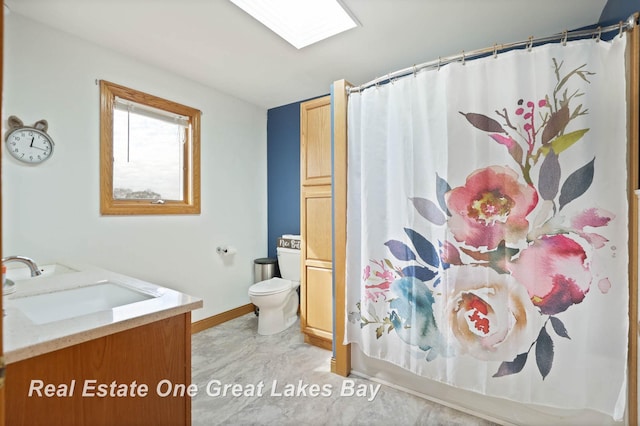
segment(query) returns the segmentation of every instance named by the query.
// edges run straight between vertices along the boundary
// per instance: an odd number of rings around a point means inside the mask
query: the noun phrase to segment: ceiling
[[[608,0],[342,0],[362,26],[299,50],[293,47],[227,0],[4,0],[10,11],[143,61],[262,107],[271,108],[329,93],[331,82],[344,78],[354,84],[361,84],[393,71],[446,56],[503,43],[525,40],[530,36],[546,36],[596,23]]]

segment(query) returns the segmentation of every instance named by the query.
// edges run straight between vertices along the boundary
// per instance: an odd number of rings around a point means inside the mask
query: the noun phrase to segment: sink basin
[[[43,324],[106,310],[154,298],[155,296],[137,291],[109,281],[77,288],[15,298],[7,302],[7,306],[14,306],[36,324]]]
[[[37,277],[31,277],[29,268],[24,265],[14,264],[7,268],[6,278],[12,281],[23,280],[33,278],[39,278]],[[40,276],[48,276],[68,273],[73,272],[77,272],[76,270],[60,264],[49,264],[38,267],[43,275]]]

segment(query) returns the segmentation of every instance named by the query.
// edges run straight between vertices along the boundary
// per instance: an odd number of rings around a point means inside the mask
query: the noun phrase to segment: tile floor
[[[257,316],[248,314],[231,321],[193,335],[192,381],[199,388],[192,400],[192,422],[194,426],[203,425],[426,425],[493,425],[486,421],[383,385],[373,397],[377,383],[354,377],[344,378],[330,373],[330,352],[305,344],[297,323],[284,332],[273,336],[261,336],[257,334]]]

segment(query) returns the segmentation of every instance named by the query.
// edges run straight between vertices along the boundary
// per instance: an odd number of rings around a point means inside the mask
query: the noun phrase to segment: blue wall
[[[300,102],[298,102],[267,110],[267,151],[268,207],[268,256],[275,258],[277,238],[284,234],[300,234]]]
[[[300,104],[311,99],[307,99],[302,101],[267,110],[267,130],[268,206],[268,256],[276,259],[276,248],[277,238],[284,234],[300,234]]]
[[[603,10],[598,23],[603,26],[614,24],[620,21],[624,21],[630,16],[636,12],[640,11],[640,0],[608,0],[608,1]]]

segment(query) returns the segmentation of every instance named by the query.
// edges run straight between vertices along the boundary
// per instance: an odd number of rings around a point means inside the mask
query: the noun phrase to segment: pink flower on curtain
[[[521,284],[525,286],[533,303],[540,308],[541,314],[554,315],[564,311],[574,304],[581,303],[590,288],[592,277],[586,260],[587,256],[582,246],[574,240],[564,235],[554,235],[550,236],[543,236],[521,252],[517,260],[507,266],[512,274]]]
[[[498,273],[490,268],[478,266],[463,266],[457,269],[447,305],[447,312],[449,320],[449,326],[459,345],[462,353],[467,353],[475,358],[483,360],[498,360],[511,359],[528,348],[536,338],[543,321],[526,291],[511,275]]]
[[[518,174],[509,167],[493,166],[475,171],[467,177],[465,185],[453,189],[446,194],[446,201],[451,213],[448,225],[456,240],[477,248],[485,247],[489,250],[495,249],[502,240],[508,243],[514,243],[526,236],[529,228],[529,223],[526,217],[535,207],[538,201],[537,191],[533,187],[518,182]]]
[[[374,272],[372,277],[371,271],[372,272],[371,268],[368,264],[363,271],[363,280],[370,283],[365,285],[365,299],[370,300],[374,302],[378,300],[379,297],[387,298],[386,292],[387,293],[391,284],[391,282],[395,280],[395,276],[393,272],[386,268],[385,264],[381,262],[372,261],[380,270]]]

